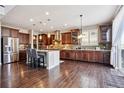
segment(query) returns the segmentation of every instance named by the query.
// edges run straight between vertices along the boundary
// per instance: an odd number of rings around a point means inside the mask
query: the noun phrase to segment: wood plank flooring
[[[22,62],[9,64],[3,65],[5,66],[0,66],[0,87],[3,88],[109,88],[113,87],[120,88],[118,87],[124,88],[124,74],[112,68],[112,67],[101,64],[84,62],[70,61],[65,60],[61,65],[50,70],[49,70],[42,68],[32,68],[28,66],[24,63]]]

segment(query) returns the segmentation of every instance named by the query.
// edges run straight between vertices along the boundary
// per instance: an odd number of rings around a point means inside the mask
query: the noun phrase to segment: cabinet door
[[[78,37],[80,30],[78,29],[72,29],[71,32],[71,36],[72,42],[71,43],[75,45],[79,44],[78,43]]]
[[[66,34],[66,44],[71,44],[71,39],[72,41],[71,36],[71,32],[67,33]]]
[[[103,57],[103,63],[108,64],[110,64],[110,52],[104,52]]]
[[[83,51],[76,51],[76,60],[77,60],[81,61],[83,57],[82,52]]]
[[[23,44],[23,34],[21,33],[19,33],[19,43],[22,44]]]
[[[18,38],[19,31],[14,29],[12,29],[10,30],[11,34],[11,37],[16,38]]]
[[[70,59],[72,60],[76,60],[76,51],[73,50],[69,50]]]
[[[70,59],[70,54],[68,50],[66,50],[65,53],[65,59]]]
[[[62,50],[60,52],[60,58],[65,59],[65,52],[66,51]]]
[[[10,29],[5,27],[2,27],[1,31],[1,35],[4,36],[8,36],[9,38],[10,34]]]
[[[47,40],[47,35],[46,34],[42,34],[42,41],[43,45],[47,45],[48,39]]]
[[[19,51],[19,61],[26,60],[26,51]]]
[[[111,36],[112,32],[112,26],[110,25],[101,25],[100,27],[100,31],[99,42],[101,43],[112,42],[112,34]]]
[[[95,57],[94,61],[95,59],[95,62],[103,63],[103,52],[99,51],[95,51],[94,59]]]
[[[65,44],[65,40],[66,36],[65,38],[65,33],[60,34],[62,35],[62,44]]]
[[[82,61],[88,61],[89,57],[89,55],[88,51],[83,51],[82,54],[83,58],[82,56]]]
[[[24,42],[25,44],[29,44],[29,34],[24,34]]]
[[[95,62],[95,52],[93,51],[89,51],[88,54],[88,61],[91,62]]]

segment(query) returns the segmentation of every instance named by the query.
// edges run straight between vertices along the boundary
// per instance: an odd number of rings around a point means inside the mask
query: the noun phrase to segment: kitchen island
[[[45,58],[46,68],[49,69],[53,68],[57,66],[59,66],[60,62],[60,51],[58,50],[37,50],[38,54],[40,55],[41,54],[45,54]]]

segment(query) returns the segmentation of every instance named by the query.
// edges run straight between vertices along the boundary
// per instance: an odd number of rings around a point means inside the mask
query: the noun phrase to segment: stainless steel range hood
[[[60,42],[60,30],[56,30],[55,33],[55,40],[53,41]]]

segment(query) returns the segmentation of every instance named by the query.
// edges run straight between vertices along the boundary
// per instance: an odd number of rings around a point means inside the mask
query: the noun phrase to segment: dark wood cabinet
[[[48,43],[48,41],[47,34],[42,34],[42,43],[43,45],[47,45]]]
[[[79,31],[81,30],[77,29],[72,29],[71,32],[71,36],[72,40],[71,43],[75,45],[77,45],[79,43],[78,39]]]
[[[79,33],[79,29],[74,29],[72,30],[68,31],[70,32],[63,33],[61,34],[62,40],[62,44],[75,44],[73,45],[78,44],[78,38],[77,38]]]
[[[103,63],[103,52],[99,51],[95,51],[95,53],[94,58],[95,62]]]
[[[66,32],[68,33],[62,33],[62,44],[71,44],[72,39],[71,38],[71,32]]]
[[[63,33],[61,34],[62,40],[62,44],[66,44],[65,39],[66,41],[65,37],[65,34]]]
[[[22,44],[29,44],[29,34],[21,33],[19,33],[19,43]]]
[[[50,35],[50,36],[49,38],[47,34],[39,34],[38,37],[38,42],[40,46],[45,45],[49,45],[53,44],[53,40],[55,39],[55,35]]]
[[[1,35],[4,36],[8,36],[9,38],[10,34],[10,29],[5,27],[2,27],[1,30]]]
[[[103,63],[108,64],[110,64],[110,52],[104,52],[103,55]]]
[[[23,34],[21,33],[19,33],[19,44],[23,44]]]
[[[27,56],[26,58],[26,50],[20,50],[19,53],[19,61],[21,61],[26,60]]]
[[[1,34],[3,36],[11,37],[16,38],[18,38],[19,30],[17,29],[10,28],[6,27],[2,27]]]
[[[61,50],[60,53],[60,58],[63,59],[67,59],[80,61],[93,62],[101,63],[110,64],[110,51],[95,51],[81,50]]]
[[[29,44],[29,34],[24,34],[24,42],[25,44]]]
[[[63,59],[67,59],[76,60],[75,57],[76,59],[75,51],[71,50],[73,51],[69,50],[71,51],[65,50],[61,50],[60,54],[60,58]]]
[[[19,31],[14,29],[10,29],[10,36],[16,38],[18,38],[19,32]]]
[[[85,59],[90,62],[95,62],[95,55],[96,55],[94,51],[88,51],[88,54],[87,52],[86,57],[89,59]]]
[[[55,39],[55,35],[50,35],[50,37],[47,36],[47,45],[49,45],[53,44],[53,42]]]
[[[112,25],[102,25],[98,27],[100,28],[99,32],[99,43],[105,43],[112,42]]]
[[[71,40],[71,33],[69,32],[70,33],[66,33],[66,38],[65,36],[66,40],[65,39],[66,43],[67,44],[71,44],[72,43]]]

